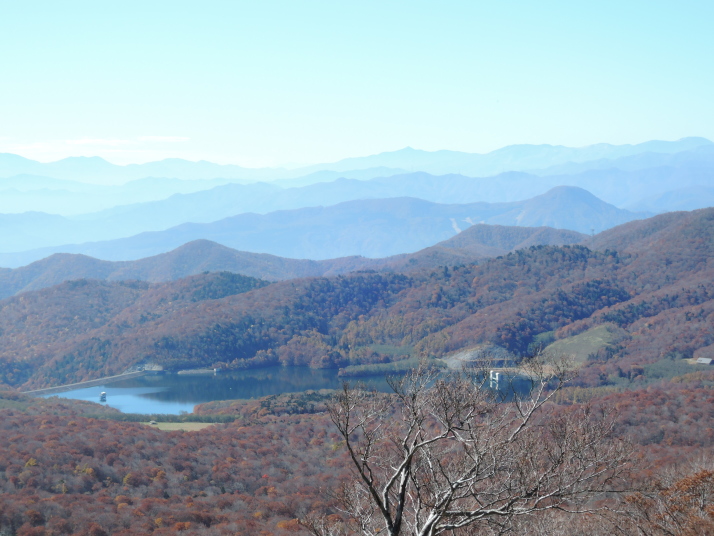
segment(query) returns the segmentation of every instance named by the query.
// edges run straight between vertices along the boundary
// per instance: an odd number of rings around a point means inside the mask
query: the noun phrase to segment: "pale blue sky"
[[[692,136],[714,137],[714,1],[525,2],[505,1],[245,1],[35,2],[0,2],[0,150],[46,161],[73,155],[99,155],[117,163],[142,162],[171,156],[253,166],[324,162],[407,147],[430,150],[443,149],[484,152],[512,143],[547,143],[580,146],[598,142],[627,143]]]

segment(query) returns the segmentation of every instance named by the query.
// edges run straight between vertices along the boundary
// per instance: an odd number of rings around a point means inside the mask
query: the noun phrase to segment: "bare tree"
[[[530,380],[530,388],[524,395],[511,388],[507,398],[487,387],[487,371],[440,372],[423,366],[402,378],[390,380],[394,395],[382,394],[346,384],[329,407],[330,416],[342,437],[356,476],[338,492],[342,516],[310,516],[304,523],[315,535],[332,536],[343,534],[433,536],[441,534],[501,534],[512,529],[512,521],[546,511],[582,512],[594,509],[593,496],[616,487],[631,454],[627,443],[612,439],[613,415],[584,407],[551,415],[543,411],[554,394],[573,376],[564,360],[548,364],[539,358],[531,360],[522,374]]]
[[[650,488],[631,495],[626,498],[625,516],[619,516],[620,525],[626,527],[632,535],[636,533],[645,536],[710,536],[714,534],[714,472],[708,468],[694,471],[668,483],[670,475],[665,475],[664,479],[651,483]]]

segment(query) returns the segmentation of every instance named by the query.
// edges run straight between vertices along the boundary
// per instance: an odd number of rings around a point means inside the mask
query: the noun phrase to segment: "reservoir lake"
[[[196,404],[217,400],[248,399],[284,393],[323,389],[336,389],[342,386],[342,379],[337,376],[338,369],[313,369],[306,367],[288,367],[277,366],[241,371],[220,372],[216,374],[167,374],[149,375],[112,382],[108,384],[77,389],[43,396],[47,398],[52,396],[100,403],[100,392],[106,392],[107,398],[104,404],[125,413],[152,414],[179,414],[183,412],[191,413]],[[374,376],[358,380],[380,391],[390,391],[384,376]]]

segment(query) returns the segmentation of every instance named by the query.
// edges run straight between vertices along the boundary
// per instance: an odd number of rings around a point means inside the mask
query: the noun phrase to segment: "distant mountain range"
[[[192,180],[213,178],[263,180],[288,179],[325,171],[342,173],[373,168],[387,168],[406,171],[420,171],[440,175],[454,173],[475,176],[489,176],[508,171],[523,171],[547,168],[572,162],[577,163],[622,157],[646,153],[675,153],[713,144],[708,139],[691,137],[675,141],[652,141],[634,145],[621,145],[599,144],[578,148],[548,145],[513,145],[485,154],[450,151],[425,151],[409,148],[363,157],[345,159],[332,163],[319,164],[290,170],[282,169],[250,169],[232,165],[221,165],[204,161],[194,162],[178,159],[168,159],[157,162],[120,166],[112,164],[98,157],[73,157],[50,163],[41,163],[11,154],[0,154],[0,177],[10,177],[23,174],[34,175],[99,184],[118,184],[147,177],[166,177]]]
[[[649,153],[607,161],[606,167],[567,174],[540,175],[511,171],[490,177],[473,178],[460,175],[432,175],[424,172],[402,173],[392,168],[374,168],[343,174],[331,171],[318,172],[301,178],[275,181],[271,183],[249,183],[236,179],[189,180],[158,178],[144,178],[118,186],[101,186],[66,180],[26,175],[0,179],[0,213],[43,212],[63,215],[82,222],[93,221],[86,231],[73,231],[65,240],[26,244],[22,249],[69,242],[103,240],[130,236],[145,231],[163,230],[182,223],[205,223],[247,212],[265,213],[315,206],[326,206],[350,200],[409,196],[440,203],[491,202],[509,202],[527,199],[560,185],[578,186],[621,208],[647,212],[703,208],[711,205],[711,196],[692,189],[714,188],[714,145],[704,145],[696,149],[673,154]],[[666,194],[676,190],[677,194],[670,196]],[[380,172],[382,176],[369,178]],[[656,202],[652,196],[661,196]]]
[[[714,158],[714,146],[710,143],[699,144],[697,140],[703,140],[700,138],[686,138],[692,142],[684,145],[684,149],[680,151],[654,150],[641,152],[615,158],[604,158],[579,162],[573,161],[537,170],[531,170],[531,173],[539,175],[551,175],[578,174],[586,171],[601,170],[616,168],[625,171],[633,171],[659,167],[679,167],[688,166],[694,163],[700,163],[710,164]]]
[[[315,206],[327,206],[350,200],[387,198],[408,196],[439,203],[508,202],[520,201],[539,195],[556,186],[575,186],[583,188],[606,201],[620,207],[632,205],[657,194],[663,195],[675,189],[714,186],[714,145],[706,151],[688,152],[670,165],[640,170],[624,171],[615,167],[569,175],[538,176],[519,172],[509,172],[486,178],[475,178],[458,175],[436,176],[421,172],[375,178],[370,180],[340,179],[334,181],[281,189],[272,184],[228,184],[195,193],[179,194],[163,200],[117,207],[81,217],[96,222],[114,220],[125,229],[148,230],[160,230],[185,222],[204,223],[246,212],[266,213]],[[654,205],[658,210],[639,210],[652,213],[670,210],[705,208],[709,199],[697,192],[682,191],[678,198],[687,199],[668,207],[666,199]]]
[[[591,234],[626,221],[672,210],[705,208],[714,205],[714,143],[702,138],[685,138],[675,142],[654,141],[636,145],[596,145],[580,148],[543,145],[510,146],[484,155],[451,151],[419,151],[412,148],[290,170],[259,170],[174,159],[140,165],[116,166],[98,158],[72,158],[45,164],[12,155],[0,155],[0,266],[20,266],[58,252],[82,253],[108,260],[131,260],[166,252],[192,240],[207,239],[242,250],[294,258],[326,259],[357,255],[377,258],[413,252],[443,240],[477,222],[525,226],[549,226]]]
[[[632,204],[627,207],[629,210],[645,212],[659,213],[671,211],[689,211],[714,206],[714,187],[708,187],[695,185],[657,194],[644,198],[640,201]]]
[[[579,243],[590,238],[585,235],[571,231],[541,227],[533,228],[478,224],[449,239],[414,253],[376,259],[355,256],[321,261],[285,258],[267,254],[238,251],[207,240],[195,240],[169,252],[133,261],[105,261],[79,254],[58,253],[18,269],[0,269],[0,299],[22,292],[44,288],[67,281],[87,278],[105,280],[139,280],[153,282],[166,282],[206,272],[226,271],[272,281],[305,277],[338,275],[360,270],[408,271],[470,263],[534,245],[563,245]]]
[[[439,204],[412,198],[396,198],[351,201],[326,207],[315,207],[264,214],[242,214],[210,223],[187,223],[163,231],[142,233],[131,237],[114,240],[43,248],[17,253],[0,253],[0,265],[11,267],[20,266],[59,252],[84,254],[106,260],[132,260],[167,252],[193,240],[208,239],[238,250],[272,254],[284,257],[319,260],[357,255],[376,258],[414,252],[451,237],[474,224],[481,223],[535,227],[546,226],[588,233],[598,232],[621,223],[648,216],[619,209],[600,200],[583,189],[572,187],[557,187],[542,195],[522,202],[493,203]],[[51,232],[57,237],[69,236],[68,230],[78,223],[43,215],[35,228],[36,236],[46,239]],[[9,233],[7,240],[30,242],[30,234]],[[6,214],[4,228],[16,222]],[[32,219],[33,214],[16,217]]]
[[[98,211],[121,205],[127,205],[165,199],[175,194],[185,194],[213,188],[217,186],[232,183],[251,182],[234,179],[213,179],[189,180],[149,177],[130,181],[122,185],[106,186],[33,175],[16,175],[8,178],[0,178],[0,213],[44,212],[69,216]]]
[[[299,169],[303,173],[328,169],[336,171],[343,171],[380,166],[403,169],[409,171],[422,171],[433,174],[460,174],[477,177],[491,176],[508,171],[525,171],[546,169],[569,163],[580,163],[652,153],[657,154],[668,154],[695,149],[699,147],[713,145],[708,139],[691,137],[672,142],[664,141],[651,141],[634,145],[614,145],[602,143],[578,148],[548,145],[512,145],[484,154],[468,153],[444,150],[431,152],[409,148],[366,157],[348,158],[332,164],[321,164]]]
[[[249,169],[233,165],[221,165],[203,161],[195,162],[179,159],[166,159],[162,161],[122,166],[113,164],[99,157],[72,157],[49,163],[38,162],[17,155],[4,153],[0,155],[0,177],[9,177],[26,174],[105,185],[118,184],[147,177],[165,177],[189,180],[218,178],[229,179],[269,180],[284,177],[280,171],[265,169]]]

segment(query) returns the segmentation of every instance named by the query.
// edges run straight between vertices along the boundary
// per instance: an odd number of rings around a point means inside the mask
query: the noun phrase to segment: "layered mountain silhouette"
[[[618,158],[645,153],[674,153],[711,145],[710,141],[703,138],[690,137],[673,142],[661,141],[652,141],[634,145],[623,145],[599,144],[578,148],[548,145],[512,145],[484,154],[468,153],[444,150],[431,152],[414,149],[409,147],[396,151],[365,157],[345,159],[331,164],[322,164],[299,169],[302,172],[326,169],[342,171],[381,166],[392,168],[399,168],[409,171],[422,171],[434,174],[443,174],[454,173],[472,176],[487,176],[494,175],[507,171],[524,171],[548,168],[570,162],[577,163]]]
[[[118,184],[146,177],[165,177],[185,179],[206,179],[211,178],[268,180],[296,178],[323,171],[344,172],[374,168],[387,168],[410,171],[423,171],[434,174],[459,173],[474,176],[490,176],[506,171],[521,171],[546,168],[570,162],[578,163],[629,156],[644,153],[674,153],[712,144],[708,139],[691,137],[672,142],[652,141],[634,145],[621,145],[599,144],[578,148],[548,145],[511,145],[486,154],[469,153],[454,151],[425,151],[409,148],[363,157],[345,159],[332,163],[319,164],[290,170],[282,169],[249,169],[234,165],[221,165],[204,161],[194,162],[178,159],[169,159],[144,164],[114,165],[98,157],[73,157],[50,163],[41,163],[11,154],[0,154],[0,177],[28,174],[100,184]]]
[[[647,197],[627,207],[630,210],[657,213],[672,211],[689,211],[714,206],[714,187],[698,186],[690,186]],[[714,181],[714,174],[712,178]]]
[[[357,255],[374,258],[414,252],[449,238],[476,223],[538,227],[547,226],[587,233],[598,232],[618,224],[646,216],[619,209],[600,200],[581,188],[557,187],[542,195],[523,202],[497,203],[438,204],[412,198],[377,199],[352,201],[326,207],[315,207],[264,214],[244,214],[205,224],[186,223],[164,231],[143,233],[123,239],[39,249],[25,252],[0,254],[0,265],[11,267],[21,266],[58,252],[79,253],[107,260],[133,260],[166,252],[196,239],[208,239],[238,250],[272,254],[284,257],[319,260]]]
[[[226,271],[272,281],[305,277],[338,275],[360,270],[408,271],[475,262],[534,245],[562,245],[578,243],[588,238],[577,232],[542,227],[531,228],[476,224],[452,238],[412,254],[376,259],[355,256],[321,261],[285,258],[267,254],[238,251],[207,240],[192,241],[172,251],[133,261],[106,261],[79,254],[58,253],[18,269],[0,269],[0,299],[15,294],[48,287],[70,280],[84,279],[117,280],[139,280],[153,282],[166,282],[201,273]]]
[[[368,180],[344,179],[298,187],[281,189],[265,184],[240,185],[228,184],[200,192],[174,196],[155,202],[118,207],[83,217],[99,222],[110,222],[120,218],[146,226],[144,230],[157,230],[188,221],[197,223],[211,221],[245,212],[265,213],[321,205],[325,206],[356,199],[401,197],[408,196],[439,203],[492,202],[512,202],[527,199],[557,186],[575,186],[583,188],[612,204],[622,206],[676,189],[712,184],[714,180],[714,146],[705,153],[712,158],[701,159],[701,151],[659,167],[629,170],[613,167],[567,175],[538,176],[520,172],[509,172],[486,178],[476,178],[459,175],[434,176],[424,172],[400,174]],[[658,211],[678,209],[673,203],[669,208],[666,202],[658,204]]]
[[[710,160],[698,158],[707,151],[696,151],[697,154],[677,153],[679,164],[649,169],[628,171],[613,169],[590,171],[574,175],[537,176],[525,173],[511,172],[488,178],[474,178],[457,175],[435,176],[420,172],[366,180],[342,179],[300,187],[285,188],[265,183],[241,184],[225,184],[200,191],[201,181],[142,179],[103,193],[102,189],[90,193],[64,191],[64,195],[80,204],[85,194],[118,201],[139,191],[148,197],[177,183],[188,193],[174,195],[167,199],[120,206],[94,213],[63,219],[55,217],[49,226],[44,223],[50,218],[42,214],[7,214],[0,217],[0,251],[11,252],[50,246],[127,237],[146,231],[164,230],[182,223],[206,223],[247,212],[266,214],[270,212],[317,206],[327,206],[351,200],[401,197],[408,196],[439,203],[510,202],[535,196],[552,187],[566,185],[582,187],[608,202],[632,211],[654,213],[676,210],[703,208],[714,204],[711,188],[714,181],[714,150]],[[43,194],[50,205],[58,191],[45,189]],[[13,203],[7,196],[0,196],[0,202]],[[39,194],[36,190],[22,195]],[[218,181],[204,181],[214,185]]]
[[[280,173],[267,169],[261,170],[244,168],[233,165],[220,165],[205,161],[193,162],[180,159],[169,159],[143,164],[115,165],[99,157],[72,157],[49,163],[42,163],[11,154],[0,154],[0,177],[8,177],[24,174],[44,176],[59,179],[74,180],[96,184],[120,184],[133,180],[149,177],[164,177],[184,179],[209,179],[218,178],[235,179],[250,178],[254,180],[280,178]]]
[[[615,168],[625,171],[634,171],[659,167],[694,167],[698,165],[709,165],[714,159],[714,145],[709,143],[699,143],[700,138],[688,138],[691,143],[682,146],[684,150],[678,151],[657,147],[657,142],[649,146],[651,150],[613,158],[604,158],[579,162],[571,162],[538,170],[532,170],[531,172],[538,175],[553,175],[576,174],[588,171],[611,169]]]
[[[22,266],[56,252],[81,253],[108,260],[131,260],[167,252],[195,239],[208,239],[240,250],[292,258],[325,259],[356,256],[378,258],[415,252],[437,243],[478,222],[514,226],[550,226],[591,234],[626,221],[665,211],[702,208],[714,204],[714,144],[702,138],[687,138],[677,141],[618,146],[603,144],[580,148],[553,146],[511,146],[483,155],[450,151],[431,152],[408,149],[297,169],[248,170],[240,167],[174,160],[119,167],[98,158],[72,158],[44,165],[15,155],[0,155],[0,266]]]
[[[189,180],[149,177],[130,181],[120,185],[99,185],[70,180],[57,179],[33,175],[17,175],[0,179],[0,213],[44,212],[69,216],[104,210],[115,206],[142,203],[164,199],[176,194],[186,194],[210,189],[224,184],[245,182],[235,179],[211,179]]]
[[[33,231],[31,217],[7,214],[3,219],[9,230],[0,236],[0,251],[16,251],[48,246],[127,237],[141,232],[164,230],[183,223],[206,223],[248,212],[263,214],[276,211],[330,205],[352,200],[403,197],[412,197],[439,203],[512,202],[527,199],[560,185],[577,186],[616,206],[637,212],[657,213],[673,210],[704,208],[713,204],[710,189],[714,187],[714,146],[705,145],[694,150],[670,154],[650,153],[609,161],[610,167],[563,175],[537,175],[520,172],[509,172],[486,178],[476,178],[459,175],[437,176],[422,172],[385,176],[368,180],[344,178],[300,186],[289,186],[289,182],[238,184],[227,179],[192,180],[149,178],[133,181],[121,186],[100,186],[34,176],[19,177],[0,179],[0,213],[31,211],[69,214],[68,221],[59,220],[39,233]],[[640,169],[627,159],[634,158],[642,165],[651,161],[659,166]],[[334,179],[338,172],[315,172],[329,174]],[[379,168],[387,174],[394,169]]]

